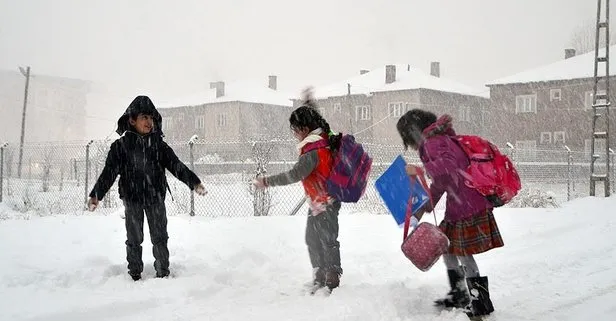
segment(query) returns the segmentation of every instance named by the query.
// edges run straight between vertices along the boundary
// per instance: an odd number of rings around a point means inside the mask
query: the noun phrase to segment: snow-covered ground
[[[340,218],[340,236],[344,273],[341,287],[330,296],[308,296],[301,293],[302,285],[310,279],[311,271],[303,239],[305,216],[214,218],[175,216],[169,217],[171,267],[175,276],[170,279],[154,279],[150,240],[144,242],[145,279],[135,283],[126,274],[124,244],[124,221],[116,214],[85,213],[81,215],[66,215],[0,220],[0,320],[54,321],[91,320],[390,320],[468,320],[464,314],[457,312],[436,312],[430,302],[447,291],[446,272],[441,261],[426,273],[418,270],[400,253],[401,230],[389,215],[353,214],[343,213]],[[496,215],[506,246],[476,257],[482,273],[489,276],[491,294],[496,311],[488,320],[615,320],[616,314],[616,198],[586,198],[567,203],[560,209],[497,209]],[[0,206],[4,216],[11,216],[11,209]]]

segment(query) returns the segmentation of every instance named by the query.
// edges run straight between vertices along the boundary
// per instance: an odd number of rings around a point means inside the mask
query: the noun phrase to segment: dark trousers
[[[137,203],[132,203],[124,201],[125,211],[125,225],[127,234],[126,247],[129,275],[137,275],[141,274],[143,270],[142,251],[142,244],[144,240],[143,223],[144,225],[144,211],[147,218],[150,233],[150,237],[153,247],[153,255],[155,259],[154,266],[157,277],[163,277],[169,275],[169,253],[167,245],[168,239],[166,209],[164,203],[162,202],[151,205],[144,205]]]
[[[319,268],[327,270],[334,270],[341,274],[342,272],[340,254],[340,244],[337,239],[339,230],[338,215],[341,203],[337,202],[327,207],[326,211],[318,215],[314,216],[309,211],[306,228],[306,233],[305,237],[311,263],[313,268]]]

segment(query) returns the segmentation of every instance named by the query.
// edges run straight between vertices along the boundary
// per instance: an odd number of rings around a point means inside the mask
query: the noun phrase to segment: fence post
[[[84,188],[84,196],[85,200],[84,204],[87,204],[88,200],[88,184],[89,174],[90,160],[89,162],[90,147],[93,142],[93,140],[91,140],[87,143],[86,147],[85,162],[85,167]]]
[[[194,171],[194,144],[198,137],[197,135],[193,135],[190,139],[188,143],[189,143],[190,161],[191,171],[195,172]],[[194,196],[195,198],[194,192],[190,192],[190,216],[195,216],[194,205]]]
[[[509,142],[506,142],[506,146],[511,150],[511,156],[512,162],[516,163],[515,162],[515,159],[514,161],[515,155],[515,148],[513,144]]]
[[[4,151],[8,144],[6,141],[5,143],[0,146],[0,203],[3,202],[3,182],[4,178],[3,174],[4,164]]]
[[[567,201],[571,201],[571,191],[572,171],[572,156],[571,151],[569,147],[565,145],[564,148],[566,149],[567,153]]]
[[[616,181],[616,169],[614,165],[615,165],[615,155],[616,155],[615,151],[610,148],[609,150],[611,159],[611,163],[610,165],[613,171],[613,172],[611,175],[611,185],[612,193],[616,193],[616,189],[615,185]]]
[[[77,160],[75,157],[73,160],[73,177],[76,182],[76,185],[79,186],[79,180],[77,164]]]

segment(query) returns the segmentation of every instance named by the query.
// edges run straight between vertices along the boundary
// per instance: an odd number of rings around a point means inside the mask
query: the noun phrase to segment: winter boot
[[[168,271],[158,272],[156,274],[156,278],[167,278],[170,274],[171,273],[167,270]]]
[[[325,270],[322,268],[317,267],[313,269],[313,281],[312,285],[316,287],[321,287],[325,285],[326,275]]]
[[[470,294],[471,300],[467,314],[469,317],[473,317],[484,316],[489,314],[495,310],[489,296],[488,279],[485,275],[484,277],[475,277],[467,278],[467,282]]]
[[[325,285],[331,290],[338,287],[340,282],[341,270],[340,268],[336,267],[332,267],[327,270],[325,274]]]
[[[434,301],[435,305],[438,306],[448,308],[463,308],[467,306],[470,302],[470,298],[464,281],[464,277],[463,273],[461,269],[449,269],[447,271],[451,290],[447,294],[444,298]]]
[[[137,281],[141,279],[141,274],[139,273],[135,273],[133,274],[129,273],[129,274],[131,277],[133,281]]]

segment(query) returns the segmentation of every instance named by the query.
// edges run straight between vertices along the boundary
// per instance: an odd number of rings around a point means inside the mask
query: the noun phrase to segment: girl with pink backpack
[[[460,172],[465,170],[470,164],[469,158],[461,147],[456,142],[451,117],[446,114],[439,118],[431,112],[419,109],[414,109],[409,111],[398,120],[397,128],[406,149],[410,148],[418,152],[426,173],[431,179],[429,191],[433,204],[437,204],[443,194],[447,192],[445,218],[438,226],[449,239],[449,247],[447,253],[443,255],[451,288],[446,297],[435,301],[436,305],[445,308],[464,308],[470,317],[487,315],[494,311],[493,305],[490,299],[487,276],[481,276],[474,255],[485,252],[504,245],[492,211],[494,206],[486,197],[473,188],[467,186]],[[414,176],[423,171],[415,165],[407,165],[407,175]],[[429,202],[417,215],[419,219],[424,213],[434,210]]]

